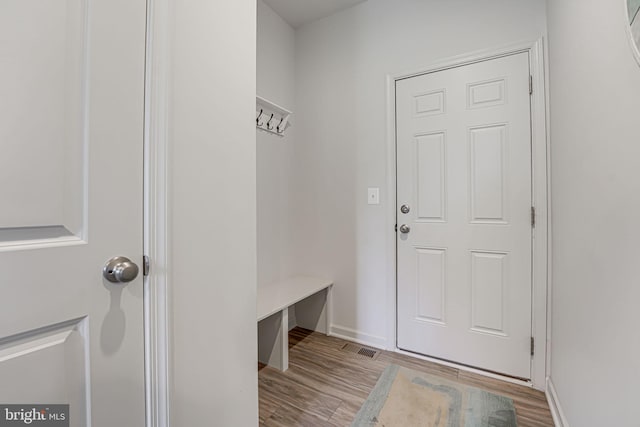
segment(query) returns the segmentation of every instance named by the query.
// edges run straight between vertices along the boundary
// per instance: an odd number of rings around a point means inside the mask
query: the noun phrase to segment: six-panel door
[[[397,220],[399,225],[406,224],[411,230],[407,233],[398,232],[398,346],[402,349],[522,378],[530,378],[531,296],[531,151],[529,76],[529,60],[526,52],[397,81]],[[409,213],[401,213],[402,204],[410,207]]]

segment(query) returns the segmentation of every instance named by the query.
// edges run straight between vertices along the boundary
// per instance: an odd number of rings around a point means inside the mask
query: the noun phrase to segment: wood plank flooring
[[[259,406],[260,426],[269,427],[277,426],[286,427],[302,426],[307,427],[349,427],[355,415],[375,385],[380,375],[388,364],[394,364],[448,378],[509,397],[513,399],[519,427],[533,427],[554,426],[544,393],[522,386],[515,385],[475,374],[417,359],[396,353],[383,351],[375,361],[341,349],[347,341],[302,329],[296,328],[289,333],[289,370],[284,372],[259,364]]]

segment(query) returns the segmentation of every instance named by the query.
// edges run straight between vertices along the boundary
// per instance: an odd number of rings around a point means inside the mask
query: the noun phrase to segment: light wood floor
[[[295,327],[289,334],[289,368],[285,373],[263,365],[259,365],[259,404],[260,426],[280,426],[339,427],[350,426],[355,415],[387,365],[394,364],[438,375],[509,397],[513,399],[519,427],[554,426],[544,393],[522,386],[515,385],[391,352],[382,352],[375,361],[341,350],[346,341]]]

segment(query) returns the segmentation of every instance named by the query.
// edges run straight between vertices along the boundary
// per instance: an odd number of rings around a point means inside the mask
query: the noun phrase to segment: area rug
[[[367,399],[357,414],[351,427],[418,427],[517,427],[516,415],[512,400],[480,389],[451,381],[440,377],[393,365],[389,365],[385,370]]]

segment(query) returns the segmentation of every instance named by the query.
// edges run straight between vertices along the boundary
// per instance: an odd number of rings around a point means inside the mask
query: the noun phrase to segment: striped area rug
[[[382,374],[375,387],[357,414],[351,427],[508,427],[517,427],[516,415],[512,400],[477,388],[454,382],[450,380],[395,365],[389,365]]]

